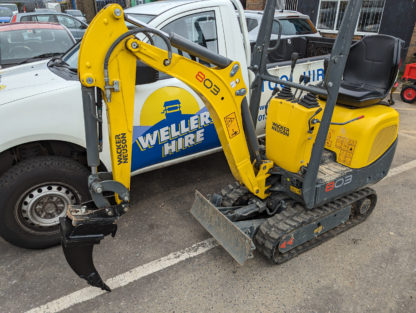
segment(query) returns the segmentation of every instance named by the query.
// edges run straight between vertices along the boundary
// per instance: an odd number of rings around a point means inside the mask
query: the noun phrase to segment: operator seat
[[[393,86],[398,73],[401,57],[401,46],[403,41],[396,37],[385,35],[366,36],[361,40],[351,46],[339,92],[337,103],[355,107],[363,107],[379,103],[382,99],[386,97]]]

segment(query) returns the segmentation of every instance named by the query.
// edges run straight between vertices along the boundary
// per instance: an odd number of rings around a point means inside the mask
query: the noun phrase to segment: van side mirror
[[[136,85],[141,85],[156,82],[159,78],[159,72],[153,68],[144,63],[140,61],[137,61],[136,66]]]

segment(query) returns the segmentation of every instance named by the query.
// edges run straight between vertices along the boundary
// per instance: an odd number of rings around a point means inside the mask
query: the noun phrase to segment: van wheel
[[[90,198],[87,185],[88,169],[72,159],[55,156],[45,156],[22,161],[11,168],[0,177],[0,235],[6,240],[19,247],[37,249],[53,246],[60,242],[59,223],[59,218],[65,216],[68,205],[80,203]]]

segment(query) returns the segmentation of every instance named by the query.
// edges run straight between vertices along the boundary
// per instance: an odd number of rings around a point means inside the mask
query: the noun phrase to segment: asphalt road
[[[110,293],[91,296],[91,300],[79,303],[80,298],[66,296],[86,287],[86,283],[77,277],[67,265],[60,247],[39,251],[19,249],[0,239],[0,312],[22,312],[35,308],[44,311],[42,305],[62,297],[71,304],[64,312],[315,312],[378,312],[416,312],[416,178],[416,167],[413,166],[399,174],[386,179],[374,186],[379,196],[376,209],[366,222],[280,266],[271,265],[258,253],[241,268],[220,246],[171,266],[158,270]],[[209,238],[209,236],[189,213],[196,188],[205,194],[214,192],[233,180],[221,152],[208,157],[134,177],[132,181],[132,210],[119,221],[119,232],[114,239],[107,239],[95,248],[95,263],[102,276],[107,279],[144,265]],[[396,106],[401,115],[399,143],[392,168],[407,164],[416,159],[416,106],[398,102]],[[90,293],[89,288],[80,293]]]

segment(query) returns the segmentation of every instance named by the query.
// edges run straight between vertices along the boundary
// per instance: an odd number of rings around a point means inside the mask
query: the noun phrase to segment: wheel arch
[[[34,141],[30,141],[13,146],[6,149],[0,153],[0,175],[1,175],[13,166],[24,160],[40,156],[58,156],[70,158],[87,167],[87,155],[86,148],[81,145],[72,142],[60,140],[36,140]],[[101,159],[101,164],[98,171],[107,171],[107,167]]]

